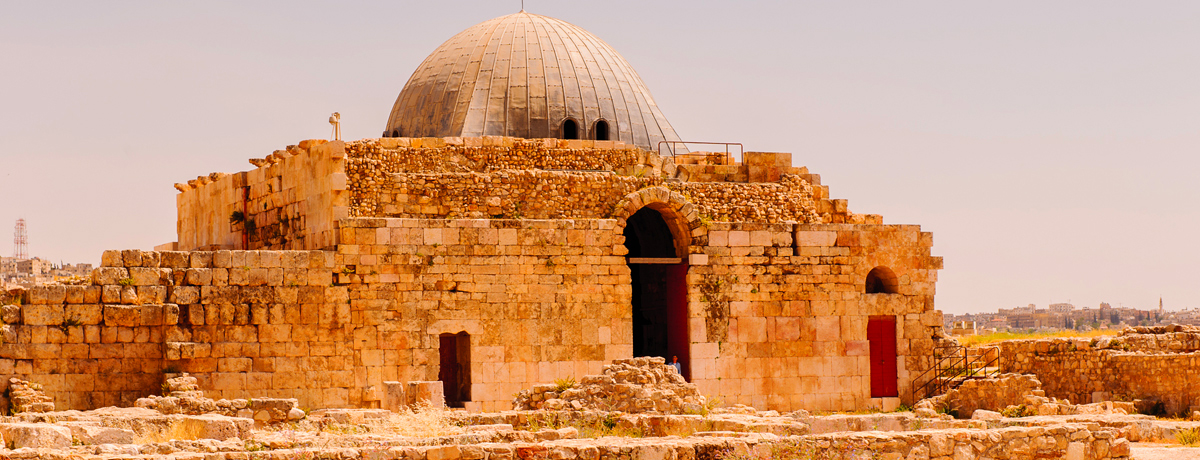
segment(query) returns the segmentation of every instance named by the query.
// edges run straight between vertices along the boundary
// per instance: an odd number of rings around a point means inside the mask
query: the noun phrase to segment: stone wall
[[[170,248],[183,250],[250,249],[329,249],[336,245],[336,221],[348,217],[453,218],[609,218],[614,213],[614,205],[634,191],[664,185],[693,201],[706,220],[727,221],[881,224],[878,215],[856,215],[849,211],[845,200],[831,200],[819,177],[803,167],[792,167],[790,153],[746,152],[746,164],[703,166],[736,169],[733,175],[692,174],[674,164],[673,159],[617,142],[603,141],[484,137],[476,138],[397,138],[365,139],[348,143],[307,140],[261,159],[250,159],[257,169],[233,174],[214,173],[177,185],[178,239]]]
[[[216,398],[298,398],[302,407],[375,406],[380,402],[384,381],[438,380],[440,335],[469,333],[470,399],[486,410],[510,409],[513,394],[535,384],[599,373],[607,361],[632,357],[631,280],[620,219],[535,220],[358,218],[341,220],[336,251],[106,252],[90,286],[45,286],[28,291],[28,305],[7,307],[6,344],[0,350],[0,375],[43,381],[62,407],[83,408],[122,403],[155,393],[163,372],[189,372]],[[897,319],[900,397],[907,398],[907,384],[925,365],[940,318],[931,301],[940,258],[929,257],[930,237],[915,226],[797,224],[699,223],[687,204],[673,202],[690,234],[686,334],[690,345],[689,374],[704,394],[720,397],[724,404],[748,404],[767,409],[847,410],[871,408],[866,320],[879,315]],[[897,294],[863,294],[865,274],[878,265],[895,271]],[[668,190],[633,199],[649,207]]]
[[[930,257],[931,236],[915,226],[857,226],[842,224],[782,224],[712,223],[707,230],[707,246],[700,248],[707,263],[693,265],[688,272],[692,376],[704,395],[720,395],[727,404],[739,403],[769,409],[806,408],[821,411],[871,408],[868,321],[873,315],[896,318],[900,399],[912,404],[908,383],[930,365],[933,331],[941,326],[941,313],[933,308],[935,273],[941,266],[941,257]],[[865,275],[879,265],[890,268],[898,278],[898,294],[864,294]]]
[[[392,380],[438,380],[439,335],[466,332],[470,335],[471,398],[487,410],[511,409],[512,395],[534,384],[600,373],[602,366],[613,359],[632,357],[629,270],[623,257],[625,250],[613,220],[483,220],[365,219],[343,220],[338,260],[338,283],[348,285],[353,324],[359,325],[352,339],[383,352],[363,359],[366,384],[377,386]]]
[[[208,249],[328,249],[335,245],[336,220],[348,216],[349,197],[346,184],[344,142],[338,141],[309,140],[273,153],[266,158],[249,160],[257,169],[233,174],[215,173],[175,186],[180,192],[178,196],[177,249],[185,250]]]
[[[413,218],[465,218],[538,219],[609,218],[621,198],[642,188],[662,184],[662,178],[642,178],[620,175],[610,172],[571,172],[536,170],[505,170],[485,173],[395,174],[384,179],[376,194],[356,193],[356,213],[365,216]]]
[[[159,393],[164,373],[191,371],[216,398],[259,396],[299,397],[311,407],[319,406],[326,397],[334,405],[349,403],[349,389],[361,387],[354,380],[346,331],[350,329],[346,287],[332,287],[333,252],[283,251],[150,252],[134,251],[105,251],[102,266],[93,272],[92,286],[38,286],[27,291],[25,305],[4,306],[4,344],[0,346],[0,376],[20,376],[41,384],[61,408],[84,409],[112,405],[131,406],[137,398]]]
[[[1200,343],[1198,331],[1177,327],[1178,331],[1168,332],[1164,329],[1143,328],[1133,329],[1129,328],[1118,337],[1089,339],[1085,338],[1001,341],[1001,363],[1005,372],[1033,374],[1042,382],[1047,396],[1066,399],[1076,404],[1102,400],[1132,401],[1137,398],[1162,402],[1161,410],[1169,414],[1188,414],[1200,405],[1200,352],[1196,351]]]

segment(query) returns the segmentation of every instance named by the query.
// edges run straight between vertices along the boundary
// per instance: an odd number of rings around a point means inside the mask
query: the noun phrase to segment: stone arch
[[[626,239],[625,244],[641,245],[641,255],[631,249],[628,260],[631,286],[630,311],[633,352],[634,356],[660,356],[668,362],[678,358],[684,378],[690,378],[691,373],[688,288],[689,254],[706,242],[706,236],[700,223],[697,209],[681,195],[661,186],[646,188],[630,194],[621,200],[614,212],[617,223],[615,230],[624,236],[636,233],[643,236],[633,240]],[[647,250],[646,242],[667,244],[668,233],[673,251]]]
[[[889,268],[881,265],[875,267],[867,274],[864,285],[864,293],[869,294],[895,294],[899,293],[899,285],[898,278],[894,272]]]
[[[612,217],[617,219],[616,232],[623,233],[629,217],[643,208],[650,208],[660,213],[671,231],[676,249],[676,254],[685,259],[693,252],[689,249],[694,245],[702,245],[706,243],[706,234],[702,229],[698,209],[683,196],[663,186],[643,188],[626,196],[618,203]]]

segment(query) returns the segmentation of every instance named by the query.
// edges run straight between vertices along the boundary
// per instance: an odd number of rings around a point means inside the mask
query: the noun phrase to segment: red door
[[[683,263],[666,266],[666,281],[667,335],[668,354],[664,357],[669,364],[676,356],[681,366],[681,374],[690,381],[690,343],[688,329],[688,311],[686,278],[689,265]]]
[[[870,347],[871,397],[876,398],[898,396],[897,381],[896,321],[894,317],[873,318],[868,319],[867,336]]]

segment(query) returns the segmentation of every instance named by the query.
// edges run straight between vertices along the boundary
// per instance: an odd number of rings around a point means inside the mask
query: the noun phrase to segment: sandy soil
[[[1137,443],[1131,443],[1131,459],[1138,460],[1177,460],[1200,459],[1200,447],[1183,447],[1177,444],[1168,444],[1139,442]]]

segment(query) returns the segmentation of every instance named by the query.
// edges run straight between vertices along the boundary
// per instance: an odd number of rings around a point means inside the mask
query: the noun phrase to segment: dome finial
[[[524,4],[524,0],[521,0],[521,7],[520,12],[525,12]]]

